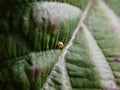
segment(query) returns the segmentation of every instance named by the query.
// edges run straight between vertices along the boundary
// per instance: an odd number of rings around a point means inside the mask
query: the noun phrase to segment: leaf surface
[[[27,12],[20,15],[24,15],[26,23],[24,21],[25,26],[23,26],[25,30],[29,30],[30,32],[25,31],[19,34],[25,34],[29,40],[26,39],[24,40],[25,37],[18,35],[18,32],[14,39],[12,34],[10,33],[8,37],[2,42],[3,38],[5,38],[5,32],[3,35],[3,31],[0,32],[0,41],[1,39],[0,45],[3,46],[0,49],[0,53],[5,55],[7,55],[3,57],[11,57],[22,56],[17,58],[6,61],[2,60],[2,63],[0,63],[0,90],[119,90],[120,84],[120,38],[119,34],[120,30],[119,24],[120,25],[119,12],[118,8],[119,6],[118,0],[105,0],[105,2],[102,0],[90,0],[86,8],[83,13],[81,18],[81,10],[73,6],[71,6],[65,3],[64,4],[55,2],[37,2],[37,3],[33,0],[25,1],[25,5],[28,2],[34,2],[32,12],[29,6],[26,10],[22,12]],[[54,23],[54,19],[56,16],[59,17],[59,26],[58,30],[64,30],[57,33],[56,37],[54,37],[53,33],[49,33],[48,30],[50,31],[51,29],[50,24]],[[85,7],[88,1],[84,0],[83,3],[77,3],[72,0],[55,0],[61,2],[66,2],[79,7]],[[41,27],[34,27],[34,19],[38,26],[41,24],[41,19],[44,26],[41,30],[47,30],[40,35],[38,35]],[[60,49],[56,48],[57,42],[61,40],[64,44],[64,48]],[[9,32],[8,24],[3,20],[1,25],[3,25],[2,30],[3,28]],[[17,19],[13,21],[13,31],[17,29]],[[44,19],[48,20],[47,24],[44,24]],[[5,49],[5,50],[7,54],[5,54],[3,47],[9,47]],[[52,29],[56,29],[55,22]],[[6,2],[0,1],[3,5]],[[10,4],[15,4],[12,0]],[[19,4],[23,2],[15,1]],[[32,45],[30,47],[29,45],[32,41]],[[116,5],[111,4],[116,2]],[[22,10],[25,9],[21,6]],[[60,9],[64,7],[64,10]],[[24,46],[22,47],[16,47],[18,46]],[[35,52],[39,50],[41,52]],[[63,6],[65,5],[68,7]],[[55,12],[60,11],[57,13]]]

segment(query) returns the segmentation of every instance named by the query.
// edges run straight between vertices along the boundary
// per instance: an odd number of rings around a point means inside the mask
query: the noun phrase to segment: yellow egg
[[[63,48],[64,44],[63,46],[63,42],[58,42],[57,46],[58,46],[59,49]]]

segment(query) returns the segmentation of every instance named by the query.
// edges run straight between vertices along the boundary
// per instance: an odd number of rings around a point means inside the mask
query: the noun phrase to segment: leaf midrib
[[[64,58],[68,50],[72,44],[73,40],[75,39],[76,35],[80,30],[81,29],[81,25],[85,20],[88,14],[89,10],[90,10],[94,0],[90,0],[85,10],[86,11],[84,11],[79,23],[72,36],[70,40],[66,46],[62,51],[60,56],[59,56],[57,61],[55,63],[51,71],[51,72],[47,78],[41,90],[43,90],[45,86],[45,85],[48,81],[52,72],[54,69],[57,63],[58,63],[62,60],[66,60]],[[67,70],[66,69],[66,71],[67,71]]]

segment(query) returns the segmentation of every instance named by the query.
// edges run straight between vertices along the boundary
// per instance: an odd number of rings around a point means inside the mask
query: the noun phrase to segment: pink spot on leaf
[[[116,62],[120,62],[120,56],[117,56],[115,59]]]
[[[114,25],[113,24],[112,29],[116,30],[120,30],[120,26],[118,25]]]
[[[112,80],[108,85],[108,89],[106,90],[119,90],[114,81],[113,83]]]
[[[34,79],[37,80],[37,79],[41,73],[41,71],[40,67],[36,66],[33,66]]]
[[[52,31],[54,34],[57,30],[58,26],[58,18],[56,16],[51,23]]]

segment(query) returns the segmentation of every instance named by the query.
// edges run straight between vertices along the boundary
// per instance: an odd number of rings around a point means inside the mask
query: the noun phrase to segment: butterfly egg
[[[59,49],[63,48],[64,44],[63,46],[63,42],[58,42],[57,46],[58,46]]]

